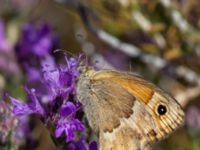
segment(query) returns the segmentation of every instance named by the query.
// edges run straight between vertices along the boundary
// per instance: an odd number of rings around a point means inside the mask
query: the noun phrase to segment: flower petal
[[[28,91],[28,95],[31,101],[27,103],[25,102],[23,102],[12,97],[10,97],[10,99],[13,105],[13,113],[16,115],[25,115],[34,114],[32,113],[38,114],[42,116],[46,115],[45,114],[45,112],[43,108],[40,104],[35,94],[34,95],[34,91],[32,91],[26,90]]]
[[[45,111],[41,105],[38,99],[35,94],[35,90],[34,89],[28,90],[27,88],[28,95],[31,100],[30,104],[29,102],[28,104],[29,108],[33,110],[34,112],[43,116],[45,116]]]
[[[98,150],[98,146],[96,141],[92,141],[89,145],[89,150]]]
[[[13,113],[16,115],[28,115],[34,113],[33,110],[30,109],[27,103],[25,103],[12,97],[10,97],[10,99],[13,105]]]
[[[74,134],[72,128],[68,127],[70,128],[66,128],[65,130],[66,138],[66,142],[68,142],[72,140],[73,140],[74,136]]]
[[[62,117],[66,117],[72,113],[76,110],[76,106],[71,102],[67,102],[67,104],[62,106],[60,113],[60,114]]]
[[[58,122],[56,126],[56,137],[62,136],[61,135],[64,130],[65,132],[66,138],[66,142],[68,142],[72,140],[73,140],[74,136],[74,133],[72,132],[77,131],[84,131],[85,128],[83,124],[77,119],[71,118],[69,119],[62,117],[61,118]]]
[[[56,138],[60,137],[65,129],[61,126],[58,125],[56,128],[55,133]]]

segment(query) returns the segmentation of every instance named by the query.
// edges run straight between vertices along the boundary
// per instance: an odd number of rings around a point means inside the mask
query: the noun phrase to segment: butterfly
[[[184,112],[178,102],[168,94],[153,84],[145,80],[140,77],[128,72],[123,72],[115,70],[100,70],[98,71],[86,66],[80,69],[81,74],[77,84],[77,98],[83,105],[85,114],[90,126],[99,136],[99,144],[100,150],[130,150],[149,149],[154,142],[164,139],[178,128],[184,124]]]

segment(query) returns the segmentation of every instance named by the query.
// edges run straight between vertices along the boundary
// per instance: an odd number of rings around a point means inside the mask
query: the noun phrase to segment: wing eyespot
[[[159,104],[157,107],[157,114],[159,114],[161,116],[165,115],[167,112],[168,111],[166,105],[162,104]]]

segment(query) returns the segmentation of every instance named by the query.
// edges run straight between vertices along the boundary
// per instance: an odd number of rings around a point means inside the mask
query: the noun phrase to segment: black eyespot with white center
[[[167,111],[167,109],[165,105],[161,104],[160,104],[157,109],[158,114],[161,115],[165,115]]]

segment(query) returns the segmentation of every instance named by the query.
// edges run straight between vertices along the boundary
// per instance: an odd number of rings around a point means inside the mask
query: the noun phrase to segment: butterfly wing
[[[145,121],[143,124],[143,128],[142,126],[143,131],[146,136],[146,140],[148,141],[152,141],[159,140],[164,138],[168,135],[170,134],[180,126],[183,124],[184,120],[184,113],[180,105],[172,97],[162,90],[154,85],[139,77],[129,73],[109,70],[105,70],[103,71],[98,72],[93,76],[94,80],[109,80],[109,81],[117,84],[136,97],[136,98],[140,104],[140,109],[145,109],[146,111],[143,115],[151,118],[151,124],[148,125],[152,127],[152,128],[145,131],[143,130],[147,128],[146,126],[145,128]],[[162,115],[159,114],[158,109],[159,105],[163,105],[165,106],[167,110],[166,114]],[[142,122],[141,120],[138,121]]]
[[[87,77],[82,77],[79,82],[77,92],[79,99],[85,107],[85,112],[88,119],[90,125],[95,131],[99,133],[100,141],[99,140],[101,150],[131,150],[134,148],[140,148],[144,149],[146,143],[160,139],[172,132],[172,129],[175,130],[182,122],[180,121],[171,129],[170,123],[177,118],[180,120],[182,119],[179,114],[183,113],[178,113],[181,109],[179,105],[171,98],[155,86],[152,84],[140,78],[130,74],[126,73],[108,70],[103,70],[90,73],[88,71]],[[170,105],[170,109],[168,109],[172,112],[167,114],[169,115],[165,118],[157,116],[155,110],[156,106],[160,101],[164,101],[168,105]],[[169,100],[172,103],[168,103]],[[168,128],[170,129],[168,132]]]

